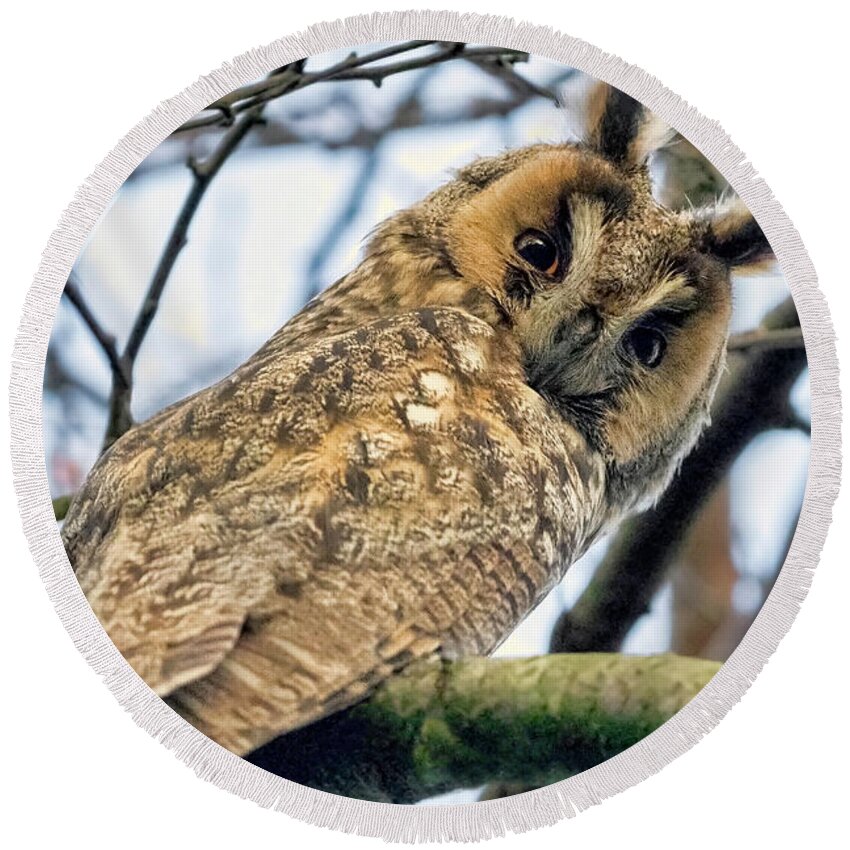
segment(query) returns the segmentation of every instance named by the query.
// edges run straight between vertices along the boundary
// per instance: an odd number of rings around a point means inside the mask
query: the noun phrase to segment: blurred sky
[[[379,220],[422,197],[472,158],[537,141],[561,141],[575,134],[588,79],[548,60],[534,59],[516,67],[527,78],[556,88],[566,107],[559,110],[542,98],[533,98],[506,116],[464,118],[473,104],[506,102],[512,95],[506,84],[463,60],[390,78],[378,89],[366,81],[319,84],[288,96],[268,106],[269,136],[281,128],[304,142],[273,145],[247,140],[216,177],[197,214],[136,365],[134,413],[139,421],[171,402],[224,377],[252,353],[303,304],[313,287],[327,285],[355,266],[364,238]],[[190,181],[184,162],[188,147],[203,150],[221,134],[217,131],[163,144],[118,193],[75,264],[82,289],[96,316],[123,344]],[[754,614],[783,557],[789,527],[799,512],[808,468],[808,438],[798,431],[772,431],[757,439],[736,462],[731,478],[734,558],[740,577],[733,600],[740,612]],[[96,458],[103,436],[109,381],[107,362],[72,307],[63,299],[50,345],[59,381],[53,385],[49,368],[44,408],[46,460],[54,496],[75,490]],[[605,550],[603,539],[570,571],[563,582],[499,649],[501,655],[545,653],[554,618],[577,598]],[[789,294],[777,267],[736,280],[733,332],[754,328],[766,311]],[[669,648],[671,591],[666,585],[626,640],[625,651],[641,654]],[[380,133],[416,85],[422,126]],[[796,409],[808,417],[808,382],[804,374],[793,393]],[[350,142],[364,132],[380,138],[373,149]],[[309,60],[315,69],[343,56],[339,53]]]

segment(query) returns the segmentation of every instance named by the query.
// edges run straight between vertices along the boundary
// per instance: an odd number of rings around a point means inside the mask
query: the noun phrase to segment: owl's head
[[[627,501],[637,478],[644,494],[660,491],[703,427],[724,360],[731,306],[730,270],[766,259],[771,249],[753,217],[740,202],[686,211],[671,211],[659,205],[652,196],[647,161],[651,153],[668,140],[670,131],[636,101],[614,88],[600,84],[593,95],[586,139],[582,144],[538,145],[475,162],[424,202],[396,218],[375,244],[374,252],[386,259],[387,238],[407,256],[406,295],[419,288],[413,298],[464,307],[516,337],[521,346],[528,383],[563,413],[606,458],[613,484]]]

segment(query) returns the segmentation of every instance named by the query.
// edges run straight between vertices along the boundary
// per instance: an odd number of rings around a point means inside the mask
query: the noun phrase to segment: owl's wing
[[[498,544],[482,543],[452,562],[451,575],[439,576],[445,564],[431,559],[438,577],[414,604],[400,584],[410,577],[401,564],[388,576],[355,585],[349,598],[340,597],[335,604],[322,599],[320,594],[305,586],[301,599],[286,605],[280,612],[244,630],[235,646],[210,674],[176,690],[168,699],[169,704],[207,735],[234,752],[244,754],[285,733],[347,707],[365,697],[377,684],[414,660],[439,651],[442,655],[479,654],[491,651],[531,609],[550,584],[546,570],[524,540]]]
[[[488,652],[522,619],[596,530],[603,474],[577,434],[553,421],[546,406],[522,381],[517,357],[489,326],[457,310],[424,310],[383,321],[284,357],[254,358],[228,379],[127,434],[98,463],[73,507],[62,533],[81,585],[111,639],[148,684],[205,734],[239,754],[356,701],[395,669],[436,650],[446,654]]]

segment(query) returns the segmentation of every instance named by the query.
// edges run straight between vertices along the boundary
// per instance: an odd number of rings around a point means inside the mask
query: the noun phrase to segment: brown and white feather
[[[593,96],[586,144],[536,145],[474,162],[443,187],[378,227],[359,266],[311,302],[233,375],[131,429],[100,459],[72,503],[61,535],[81,586],[109,636],[141,677],[177,711],[213,739],[240,755],[361,699],[384,678],[421,656],[486,654],[503,641],[604,528],[662,491],[703,428],[722,366],[731,301],[729,270],[763,260],[770,249],[753,217],[739,205],[672,213],[654,200],[645,158],[665,137],[648,111],[620,91],[602,85]],[[542,254],[525,255],[518,247],[527,236]]]

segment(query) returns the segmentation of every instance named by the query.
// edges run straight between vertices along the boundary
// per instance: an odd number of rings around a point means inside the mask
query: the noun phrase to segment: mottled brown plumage
[[[703,427],[721,366],[730,308],[729,269],[769,250],[757,225],[739,208],[672,213],[653,202],[644,160],[663,137],[651,116],[623,94],[602,86],[595,98],[587,145],[534,146],[474,163],[443,188],[379,227],[360,266],[309,305],[228,379],[162,412],[124,436],[99,461],[70,509],[62,535],[82,588],[110,637],[140,675],[180,713],[213,739],[241,754],[362,698],[377,683],[418,656],[486,654],[503,640],[604,528],[662,490]]]

